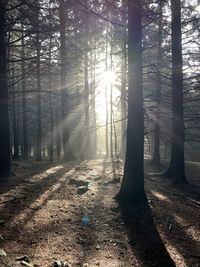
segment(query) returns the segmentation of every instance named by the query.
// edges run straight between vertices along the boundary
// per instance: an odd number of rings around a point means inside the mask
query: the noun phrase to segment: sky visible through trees
[[[146,171],[144,166],[148,165],[152,170],[148,177],[158,177],[177,186],[190,187],[190,175],[187,171],[187,163],[200,161],[200,6],[199,0],[157,0],[153,1],[129,0],[33,0],[29,1],[7,0],[0,0],[0,176],[4,182],[10,177],[17,175],[14,166],[20,162],[32,163],[71,164],[98,160],[104,163],[110,161],[114,170],[118,163],[123,165],[123,172],[119,181],[120,185],[115,193],[115,199],[124,212],[126,205],[148,205],[145,186]],[[117,182],[117,173],[113,171],[115,177]]]
[[[24,3],[7,1],[5,18],[6,28],[2,30],[6,36],[8,75],[7,85],[9,90],[12,152],[16,158],[20,157],[25,158],[30,157],[42,160],[40,153],[49,158],[51,150],[53,159],[65,158],[63,143],[67,142],[76,158],[107,157],[118,157],[124,151],[126,130],[126,123],[122,122],[127,119],[128,59],[128,17],[126,1],[102,1],[83,3],[79,1],[35,1]],[[154,3],[144,2],[142,8],[143,85],[145,118],[145,156],[150,158],[157,147],[161,145],[161,152],[165,157],[169,157],[171,110],[170,106],[171,98],[171,51],[170,3],[166,1],[159,1]],[[182,44],[183,52],[183,75],[187,158],[196,157],[198,153],[194,151],[198,142],[198,116],[195,106],[198,110],[198,64],[199,7],[197,1],[181,1]],[[159,128],[154,128],[159,119]],[[63,134],[63,126],[68,133]],[[93,147],[96,151],[88,151]],[[77,138],[80,143],[77,147]],[[154,134],[159,137],[154,139]]]

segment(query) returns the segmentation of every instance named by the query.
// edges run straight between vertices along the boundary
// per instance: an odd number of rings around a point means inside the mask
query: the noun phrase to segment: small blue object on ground
[[[82,219],[83,220],[81,220],[83,225],[86,226],[89,224],[89,219],[87,215],[84,215]]]

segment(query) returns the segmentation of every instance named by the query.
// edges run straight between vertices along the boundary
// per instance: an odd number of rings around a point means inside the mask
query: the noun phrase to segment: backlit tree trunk
[[[126,46],[127,48],[127,43],[125,40],[123,50],[124,48],[124,52],[122,56],[122,69],[121,86],[122,86],[121,91],[121,143],[120,156],[123,160],[125,158],[126,148],[126,136],[127,122],[125,118],[126,118],[127,114],[127,74],[127,51]]]
[[[51,59],[52,41],[50,36],[49,45],[49,67],[48,65],[49,71],[49,78],[48,76],[49,82],[48,80],[49,84],[49,114],[50,126],[49,143],[49,157],[51,163],[53,160],[53,148],[54,144],[53,139],[53,114],[52,97],[51,93],[52,89],[52,85],[51,68]]]
[[[36,63],[37,85],[37,128],[36,147],[36,161],[42,161],[42,155],[41,151],[42,147],[42,134],[41,115],[41,57],[41,43],[40,36],[39,32],[37,32],[36,37],[36,44],[37,56]],[[39,27],[39,1],[37,4],[37,22],[36,26]]]
[[[84,59],[84,70],[85,90],[84,94],[85,99],[84,103],[85,107],[85,157],[86,159],[90,159],[91,151],[91,143],[90,134],[87,133],[90,131],[90,124],[89,107],[89,85],[88,68],[88,60],[87,49],[85,50]]]
[[[128,89],[128,115],[127,138],[127,148],[125,161],[124,174],[120,190],[116,198],[121,202],[140,203],[144,203],[146,200],[144,189],[144,127],[143,100],[142,68],[142,45],[141,41],[142,37],[141,12],[142,9],[141,4],[141,0],[134,0],[136,1],[129,0],[128,3],[128,73],[128,78],[129,82]]]
[[[163,22],[163,18],[162,14],[163,10],[163,0],[160,0],[159,7],[159,11],[158,9],[159,15],[158,28],[157,47],[157,72],[156,91],[156,105],[157,105],[155,117],[155,128],[154,133],[153,152],[153,156],[152,163],[158,166],[160,165],[160,114],[161,94],[161,74],[162,54],[162,40]]]
[[[65,10],[66,6],[64,0],[59,0],[59,4],[60,4],[59,8],[60,26],[60,49],[61,69],[61,113],[62,121],[61,125],[62,129],[63,147],[63,153],[64,151],[63,160],[65,161],[69,161],[74,159],[69,142],[70,135],[69,130],[69,126],[68,115],[68,104],[69,98],[68,100],[67,79],[67,59],[66,55],[67,51],[66,42],[66,14]]]
[[[108,86],[106,82],[105,89],[105,96],[106,108],[105,106],[106,110],[106,131],[105,135],[106,139],[106,157],[109,157],[109,147],[108,130],[109,117],[108,104]],[[106,53],[105,57],[106,55],[105,62],[105,70],[107,73],[108,69],[108,36],[107,38],[108,34],[108,27],[106,24]]]
[[[171,0],[172,24],[171,23],[172,33],[172,109],[173,113],[172,124],[172,143],[171,158],[170,165],[167,171],[167,175],[172,178],[175,183],[186,183],[185,172],[184,149],[184,126],[183,103],[183,87],[182,54],[182,45],[181,22],[181,0]]]
[[[22,128],[23,134],[23,148],[23,152],[22,156],[24,160],[27,160],[28,158],[28,141],[27,124],[27,108],[26,91],[26,81],[25,66],[25,62],[26,61],[22,60],[21,64],[22,80],[22,116],[23,130]],[[22,59],[26,58],[25,57],[25,51],[24,36],[22,36],[21,46],[22,45],[21,51],[21,55]],[[22,28],[23,30],[23,27]]]

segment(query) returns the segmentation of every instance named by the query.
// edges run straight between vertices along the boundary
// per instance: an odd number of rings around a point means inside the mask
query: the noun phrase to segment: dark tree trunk
[[[96,50],[95,48],[94,55],[94,63],[92,68],[91,69],[91,78],[92,82],[91,87],[91,102],[92,120],[92,126],[94,130],[93,134],[92,135],[92,141],[91,145],[92,153],[91,155],[93,159],[95,159],[97,155],[97,131],[95,130],[97,126],[96,109],[95,103],[96,91],[96,55]],[[95,37],[95,41],[94,45],[96,48],[96,35]],[[93,52],[91,52],[91,57],[93,56]],[[96,29],[96,26],[95,27]]]
[[[37,116],[37,130],[36,149],[36,161],[42,161],[42,151],[41,153],[42,145],[42,134],[41,115],[41,61],[40,57],[41,49],[41,43],[39,34],[38,32],[36,38],[37,56],[37,64],[36,68],[37,78]],[[39,24],[39,7],[36,8],[38,8],[37,21],[37,27]]]
[[[171,0],[172,24],[171,23],[172,33],[172,109],[173,113],[172,124],[172,143],[171,158],[170,165],[167,171],[168,176],[173,179],[174,183],[182,184],[186,183],[185,172],[184,147],[184,126],[183,103],[183,82],[182,59],[182,45],[181,22],[181,0]]]
[[[23,130],[22,128],[23,136],[23,152],[22,156],[24,160],[27,160],[28,158],[28,142],[27,125],[27,109],[26,92],[26,85],[25,68],[25,62],[26,61],[22,60],[21,64],[22,78],[22,118]],[[26,58],[25,57],[25,49],[24,38],[22,35],[22,46],[21,55],[22,59]]]
[[[161,94],[161,74],[162,54],[162,36],[163,22],[163,18],[162,14],[163,10],[163,0],[160,0],[159,7],[159,11],[158,9],[159,15],[159,19],[158,24],[159,24],[158,28],[157,47],[157,73],[156,92],[156,102],[157,108],[156,106],[155,123],[154,137],[153,148],[153,154],[152,163],[156,165],[156,166],[160,166],[161,165],[160,160],[160,114]]]
[[[112,89],[113,91],[113,86],[112,81],[109,86],[110,86],[109,91],[110,89],[110,156],[112,160],[113,158],[113,93]],[[110,54],[110,64],[111,72],[113,67],[112,56],[112,49],[113,51],[112,44],[112,39],[111,37],[110,47],[111,45]],[[111,30],[112,32],[112,28],[111,26]]]
[[[85,107],[85,159],[90,159],[91,155],[91,143],[90,134],[87,133],[90,131],[90,125],[89,108],[89,85],[88,68],[88,61],[87,48],[85,49],[84,60],[84,70],[85,90],[85,99],[84,103]]]
[[[127,44],[128,43],[124,42],[124,52],[122,56],[122,69],[121,86],[122,86],[121,91],[121,145],[120,154],[120,158],[124,159],[125,158],[126,148],[126,136],[127,122],[125,118],[126,118],[127,114],[127,74],[127,52],[126,50]]]
[[[12,68],[12,80],[11,78],[12,87],[11,85],[12,90],[12,94],[11,92],[12,98],[12,114],[13,138],[13,146],[14,148],[13,159],[18,160],[19,158],[19,129],[17,113],[18,99],[17,91],[14,89],[16,88],[14,84],[15,80],[14,79],[15,74],[14,69],[15,67],[13,63]]]
[[[49,75],[48,79],[49,79],[49,112],[50,128],[49,145],[49,159],[51,163],[53,160],[53,148],[54,144],[53,139],[53,115],[52,98],[51,92],[52,88],[52,83],[51,66],[51,62],[52,44],[52,38],[50,34],[49,45],[49,63],[48,67]],[[50,6],[49,8],[49,16],[51,17],[52,14],[51,13]],[[51,27],[51,24],[49,20],[49,27]]]
[[[50,130],[49,145],[49,157],[51,163],[53,160],[53,144],[54,146],[53,137],[53,114],[52,99],[51,93],[49,95],[49,110],[50,126]],[[51,92],[51,75],[49,72],[49,91]]]
[[[116,197],[120,202],[141,203],[146,202],[146,196],[144,190],[144,125],[143,102],[142,66],[142,45],[141,41],[142,37],[141,12],[142,9],[141,4],[141,0],[134,0],[136,1],[128,0],[128,67],[129,72],[128,77],[129,81],[128,92],[128,115],[127,138],[127,147],[124,171],[124,174],[120,190]]]
[[[61,124],[60,126],[61,118],[59,106],[60,102],[60,97],[58,101],[58,99],[56,99],[56,156],[58,161],[62,160],[61,159]]]
[[[108,130],[109,116],[108,111],[109,113],[108,108],[108,86],[106,82],[105,94],[106,108],[106,131],[105,135],[106,139],[106,156],[108,159],[109,155],[109,147]],[[108,26],[106,26],[106,50],[105,67],[107,73],[108,70],[108,38],[107,40],[108,32]]]
[[[5,177],[11,175],[11,157],[10,136],[9,117],[8,106],[8,86],[7,79],[6,56],[6,20],[5,22],[6,18],[5,19],[6,13],[6,6],[5,4],[2,0],[0,3],[0,119],[0,173],[0,177]]]
[[[61,95],[62,93],[61,102],[61,113],[62,121],[61,125],[62,129],[63,147],[64,157],[63,155],[63,160],[65,161],[69,161],[74,160],[74,158],[69,142],[70,135],[69,130],[69,121],[67,120],[68,116],[68,104],[69,98],[68,100],[67,79],[67,59],[66,55],[67,51],[66,42],[66,17],[65,8],[66,8],[64,0],[59,0],[60,6],[59,5],[60,26],[60,44],[61,44],[60,48],[61,68]]]

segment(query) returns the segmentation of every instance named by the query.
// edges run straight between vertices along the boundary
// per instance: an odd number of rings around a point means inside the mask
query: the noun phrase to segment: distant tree
[[[69,161],[74,159],[74,158],[70,145],[69,140],[70,136],[69,127],[69,119],[68,121],[69,115],[69,94],[67,86],[67,55],[66,57],[67,50],[66,29],[67,18],[66,17],[66,2],[63,0],[59,0],[59,8],[60,30],[60,51],[61,69],[60,67],[61,74],[60,72],[61,78],[61,96],[62,94],[61,101],[61,114],[62,120],[61,124],[62,128],[63,148],[64,155],[63,158],[64,161]]]
[[[25,63],[23,59],[21,63],[22,81],[22,114],[23,136],[23,143],[22,156],[24,160],[27,160],[28,158],[28,140],[27,123],[27,113],[26,115],[27,107],[26,90],[26,82],[25,67]],[[22,32],[22,38],[21,43],[22,47],[21,48],[21,58],[24,59],[25,57],[25,46],[24,39],[24,35]],[[23,30],[23,27],[22,28]]]
[[[36,67],[37,87],[37,128],[36,147],[36,160],[38,161],[42,161],[42,150],[41,152],[42,146],[42,125],[41,108],[42,110],[41,103],[41,41],[39,29],[40,17],[39,19],[40,13],[40,4],[39,0],[37,0],[36,3],[35,9],[36,21],[36,46]]]
[[[163,21],[163,0],[160,0],[159,3],[158,11],[159,15],[158,24],[157,43],[157,72],[156,91],[156,107],[155,122],[154,137],[153,150],[153,154],[152,163],[156,165],[156,166],[160,166],[160,121],[161,121],[160,117],[161,107],[160,108],[161,102],[161,94],[162,78],[161,74],[162,54],[162,41]]]
[[[121,69],[122,74],[121,81],[121,141],[122,139],[120,154],[120,156],[123,160],[125,157],[126,145],[125,147],[126,142],[124,141],[126,134],[127,123],[125,117],[126,119],[127,113],[127,73],[127,51],[126,46],[127,48],[127,43],[128,42],[124,41],[124,50],[122,56],[122,61],[121,65],[122,71]]]
[[[7,78],[6,55],[6,1],[0,1],[0,177],[10,176],[11,172],[11,157],[10,136],[9,118],[8,107],[8,85]]]
[[[52,88],[52,84],[51,69],[51,60],[52,40],[50,36],[49,45],[49,64],[48,68],[49,74],[48,80],[49,84],[49,110],[50,128],[49,145],[49,158],[51,163],[53,160],[53,154],[54,150],[53,148],[54,144],[53,135],[53,129],[54,125],[53,116],[52,97],[51,92]]]
[[[146,197],[144,189],[144,125],[143,102],[142,66],[142,28],[141,17],[142,9],[141,0],[134,0],[136,1],[129,0],[128,3],[128,83],[128,115],[127,138],[127,148],[125,161],[124,174],[120,190],[116,197],[119,202],[142,203],[146,202]]]

